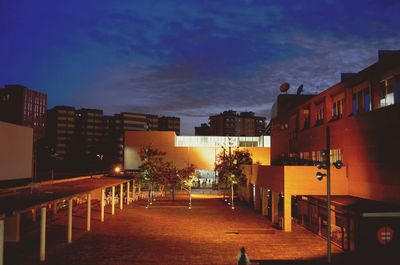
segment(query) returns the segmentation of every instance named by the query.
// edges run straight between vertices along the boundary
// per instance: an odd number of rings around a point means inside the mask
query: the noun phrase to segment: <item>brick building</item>
[[[317,95],[279,95],[272,112],[271,129],[271,165],[248,167],[246,172],[249,177],[249,184],[243,191],[243,196],[254,205],[256,209],[286,231],[291,231],[292,221],[297,222],[323,237],[327,235],[326,177],[319,182],[316,178],[317,168],[315,163],[324,161],[324,152],[327,141],[326,134],[328,126],[330,133],[330,150],[329,155],[331,163],[340,160],[344,163],[341,170],[331,166],[331,185],[332,201],[331,208],[332,224],[331,228],[332,242],[345,250],[353,251],[393,253],[400,245],[400,237],[395,237],[385,243],[378,239],[382,227],[389,227],[395,235],[400,233],[400,169],[398,165],[397,152],[400,147],[400,51],[379,51],[379,61],[357,73],[342,75],[341,81]]]

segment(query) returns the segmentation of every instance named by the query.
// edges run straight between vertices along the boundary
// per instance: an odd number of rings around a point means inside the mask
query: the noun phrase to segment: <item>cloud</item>
[[[31,1],[2,1],[0,11],[0,57],[6,63],[1,66],[0,83],[20,83],[48,93],[50,106],[68,104],[80,107],[94,107],[103,109],[109,114],[123,111],[144,112],[165,115],[182,116],[183,133],[193,133],[194,123],[206,122],[209,115],[232,109],[243,111],[252,111],[268,117],[270,107],[276,99],[281,82],[290,82],[293,92],[298,85],[304,84],[305,93],[317,93],[337,83],[341,72],[357,72],[375,62],[378,49],[399,49],[400,37],[398,32],[400,4],[396,1],[268,1],[150,1],[94,1],[76,1],[65,2],[61,5],[48,1],[38,4]]]

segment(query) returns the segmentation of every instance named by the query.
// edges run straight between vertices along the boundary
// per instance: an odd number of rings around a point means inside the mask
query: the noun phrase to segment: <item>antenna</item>
[[[303,92],[303,84],[301,84],[298,88],[296,94],[299,95]]]

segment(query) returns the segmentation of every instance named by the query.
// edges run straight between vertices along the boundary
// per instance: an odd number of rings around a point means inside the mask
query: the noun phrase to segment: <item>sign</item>
[[[385,226],[378,229],[377,234],[377,238],[378,242],[382,245],[386,245],[393,241],[394,235],[394,231],[391,227],[387,226]]]

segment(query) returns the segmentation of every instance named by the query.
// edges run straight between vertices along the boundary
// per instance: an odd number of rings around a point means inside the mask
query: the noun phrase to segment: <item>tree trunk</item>
[[[172,187],[172,198],[174,202],[175,200],[175,187]]]

